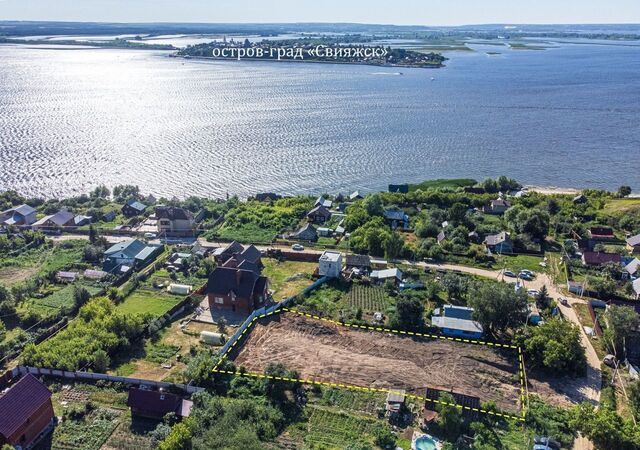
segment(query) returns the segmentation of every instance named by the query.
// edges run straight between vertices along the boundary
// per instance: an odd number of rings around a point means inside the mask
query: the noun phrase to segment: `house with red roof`
[[[55,422],[55,417],[51,399],[52,395],[48,388],[31,374],[27,374],[0,395],[0,446],[7,444],[25,449],[29,449],[53,429]]]
[[[615,237],[613,229],[609,227],[603,227],[597,226],[595,227],[590,227],[588,230],[588,238],[596,240],[611,240],[615,239]]]
[[[599,266],[611,262],[621,264],[622,259],[620,255],[615,253],[599,252],[594,252],[586,251],[583,253],[582,260],[583,264],[589,266]]]

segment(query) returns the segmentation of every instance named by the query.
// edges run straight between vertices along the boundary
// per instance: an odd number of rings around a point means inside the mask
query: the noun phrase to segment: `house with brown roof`
[[[599,240],[611,240],[616,239],[612,228],[608,227],[603,227],[597,226],[595,227],[590,227],[587,232],[590,239]]]
[[[51,399],[51,393],[48,388],[31,374],[27,374],[21,378],[12,386],[0,395],[0,447],[6,444],[25,449],[29,449],[53,429],[55,422],[55,417]]]
[[[161,206],[163,205],[155,207],[155,214],[157,222],[157,230],[159,234],[170,235],[177,235],[184,236],[193,234],[195,225],[194,215],[189,211],[183,208],[171,206]]]
[[[163,419],[166,414],[173,413],[180,418],[188,417],[190,415],[193,402],[183,399],[177,395],[159,390],[142,389],[132,387],[129,391],[127,404],[131,409],[132,415],[159,420]]]
[[[207,283],[206,292],[209,306],[211,310],[229,310],[233,312],[240,312],[249,314],[256,309],[262,308],[266,305],[268,298],[268,279],[260,275],[255,271],[237,267],[218,267],[211,272]]]
[[[634,236],[630,236],[625,239],[626,243],[626,247],[628,251],[632,254],[640,254],[640,234]]]
[[[308,212],[307,219],[312,223],[319,224],[323,224],[331,218],[331,213],[326,207],[322,205],[318,205]]]
[[[601,252],[597,252],[585,251],[582,256],[582,261],[584,265],[591,266],[599,266],[610,262],[620,264],[622,260],[621,255],[614,253]]]
[[[65,210],[61,210],[54,214],[46,216],[32,224],[32,229],[43,231],[53,231],[63,229],[75,228],[77,226],[75,220],[75,214]]]
[[[493,200],[487,205],[483,206],[483,212],[487,214],[493,214],[500,215],[505,213],[507,209],[511,207],[511,203],[503,198],[499,197],[499,198]]]

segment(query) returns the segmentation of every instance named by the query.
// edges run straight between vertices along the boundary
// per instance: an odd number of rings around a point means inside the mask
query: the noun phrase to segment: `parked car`
[[[516,278],[516,277],[515,273],[509,270],[507,270],[503,272],[503,275],[507,277]]]
[[[293,244],[291,248],[295,251],[302,251],[306,248],[301,244]]]
[[[534,297],[538,295],[539,293],[539,291],[535,289],[528,289],[527,291],[528,295]]]
[[[144,233],[144,238],[149,239],[156,239],[157,237],[156,233],[146,232],[148,233]]]
[[[563,297],[561,297],[560,296],[559,301],[563,306],[569,306],[569,302],[568,302],[567,298]]]
[[[534,436],[534,450],[561,450],[561,444],[553,439],[549,437],[543,436],[545,437],[538,436]]]

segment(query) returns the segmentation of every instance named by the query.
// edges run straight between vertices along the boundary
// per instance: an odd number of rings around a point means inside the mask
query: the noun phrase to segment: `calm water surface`
[[[182,61],[157,52],[97,49],[52,49],[0,45],[0,189],[16,189],[28,195],[58,196],[86,192],[98,184],[137,183],[143,191],[166,196],[249,194],[257,192],[308,193],[384,189],[389,182],[408,182],[441,177],[483,177],[507,174],[525,183],[562,186],[615,188],[625,182],[640,191],[640,46],[564,45],[544,51],[509,51],[502,47],[484,46],[481,50],[502,52],[497,56],[467,52],[453,53],[446,69],[431,70],[382,68],[365,66],[291,63]]]

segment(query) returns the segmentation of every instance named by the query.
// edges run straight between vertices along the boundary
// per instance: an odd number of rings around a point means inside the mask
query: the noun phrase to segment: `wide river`
[[[289,194],[384,189],[388,183],[410,182],[433,178],[458,177],[481,178],[506,174],[527,184],[614,189],[625,183],[640,191],[640,46],[636,45],[565,44],[549,50],[508,50],[503,47],[485,46],[481,52],[452,52],[446,68],[429,70],[330,64],[180,60],[155,51],[0,46],[0,189],[15,189],[25,194],[51,197],[86,192],[98,184],[138,184],[144,192],[167,196],[250,194],[267,190]]]

